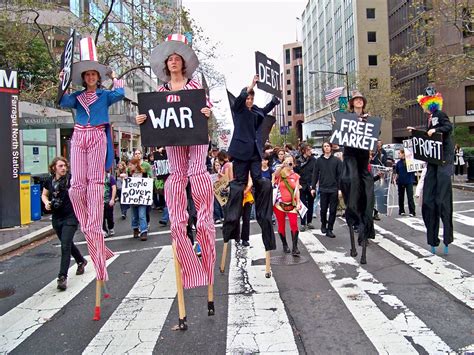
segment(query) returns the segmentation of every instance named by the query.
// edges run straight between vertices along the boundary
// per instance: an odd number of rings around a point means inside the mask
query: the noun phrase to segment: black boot
[[[286,239],[286,235],[284,234],[279,233],[280,237],[282,242],[283,248],[284,253],[290,253],[290,248],[289,250],[288,244]]]
[[[292,254],[293,256],[297,256],[299,257],[300,252],[298,249],[298,241],[299,231],[295,231],[297,232],[291,232],[292,238]]]
[[[357,256],[357,253],[355,245],[354,234],[354,230],[352,226],[349,226],[350,238],[351,246],[350,255],[353,257]]]

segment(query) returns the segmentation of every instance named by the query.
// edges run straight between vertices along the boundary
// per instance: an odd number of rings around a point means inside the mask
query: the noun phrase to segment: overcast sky
[[[182,5],[190,10],[191,16],[213,41],[221,43],[218,54],[220,58],[215,67],[225,75],[227,87],[233,94],[238,94],[242,88],[250,83],[255,71],[255,51],[262,52],[282,65],[283,55],[283,44],[294,42],[299,28],[298,40],[301,40],[301,24],[296,18],[301,16],[308,0],[289,0],[285,1],[255,0],[242,0],[238,1],[224,0],[182,0]],[[267,99],[265,94],[256,92],[256,103],[260,105]]]

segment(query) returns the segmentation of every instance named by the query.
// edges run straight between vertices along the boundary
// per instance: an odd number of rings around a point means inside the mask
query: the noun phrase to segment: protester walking
[[[414,172],[408,172],[405,157],[404,149],[400,149],[399,156],[400,160],[396,163],[394,173],[395,173],[394,180],[396,183],[398,188],[398,192],[399,216],[405,216],[404,198],[406,191],[408,202],[409,212],[409,216],[412,217],[416,216],[416,213],[414,200],[413,185],[415,180],[415,176]]]
[[[300,150],[301,155],[296,159],[297,164],[294,170],[300,175],[300,197],[301,201],[307,208],[307,212],[301,219],[301,230],[310,229],[314,229],[312,223],[313,213],[315,194],[312,194],[311,187],[311,183],[316,162],[316,158],[312,154],[312,147],[303,143]]]

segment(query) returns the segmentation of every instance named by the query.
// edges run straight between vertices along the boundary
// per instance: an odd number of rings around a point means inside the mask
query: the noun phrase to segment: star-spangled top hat
[[[165,72],[165,62],[171,54],[178,54],[184,59],[186,70],[185,76],[190,79],[200,64],[196,54],[193,49],[189,46],[187,38],[183,35],[179,34],[173,34],[167,36],[163,42],[152,50],[150,64],[153,71],[159,79],[165,82],[169,82],[171,79]]]
[[[101,77],[101,81],[104,81],[106,79],[106,75],[111,71],[109,67],[103,64],[100,64],[97,60],[97,53],[95,43],[91,37],[87,37],[80,40],[80,61],[73,64],[73,70],[72,81],[74,84],[81,85],[83,84],[82,73],[92,70],[97,71]]]

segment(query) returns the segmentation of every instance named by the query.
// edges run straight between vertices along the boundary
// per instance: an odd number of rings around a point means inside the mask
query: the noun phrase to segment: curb
[[[5,244],[0,246],[0,256],[5,254],[36,241],[44,238],[52,234],[53,230],[52,226],[50,225],[18,238]]]
[[[474,192],[474,184],[469,185],[467,184],[453,184],[452,187],[460,190]]]

